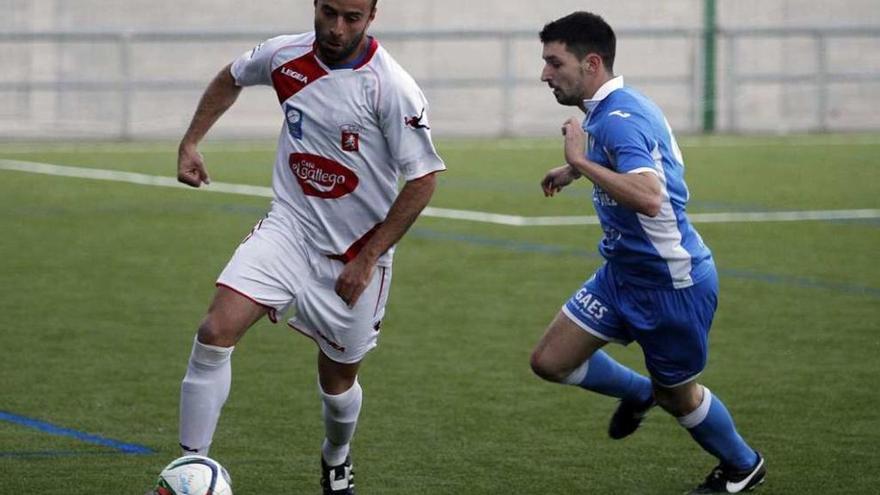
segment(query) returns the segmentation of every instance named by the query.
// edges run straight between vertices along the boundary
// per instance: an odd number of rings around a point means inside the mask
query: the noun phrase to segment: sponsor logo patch
[[[340,126],[341,134],[341,147],[344,151],[353,152],[359,151],[359,134],[361,129],[359,126],[352,124],[348,124]]]
[[[297,71],[287,67],[281,67],[281,73],[298,81],[304,85],[308,85],[308,77],[301,73]]]
[[[303,127],[304,115],[302,111],[288,104],[285,104],[284,111],[288,129],[290,135],[296,139],[303,139]]]
[[[418,116],[405,116],[404,121],[405,125],[413,129],[430,129],[430,127],[426,125],[421,123],[425,112],[424,106],[421,112]]]
[[[577,304],[578,309],[584,314],[589,316],[597,320],[601,320],[605,315],[608,309],[603,303],[592,294],[587,291],[586,288],[581,288],[573,297]]]
[[[249,58],[251,58],[252,59],[256,53],[260,51],[264,44],[265,43],[260,43],[254,47],[250,53]]]
[[[289,158],[290,169],[306,195],[327,199],[337,198],[347,195],[357,188],[359,181],[354,172],[346,167],[334,161],[321,156],[303,153],[292,153]]]

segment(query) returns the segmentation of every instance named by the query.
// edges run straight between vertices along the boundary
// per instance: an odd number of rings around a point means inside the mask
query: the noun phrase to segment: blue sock
[[[564,382],[601,394],[639,403],[645,403],[651,400],[653,395],[651,381],[647,378],[620,364],[603,351],[598,350],[591,357],[568,377]]]
[[[737,432],[732,417],[720,399],[712,395],[708,388],[703,387],[704,394],[702,403],[696,410],[678,420],[703,449],[717,458],[725,465],[733,467],[739,470],[746,470],[754,467],[758,460],[757,454],[742,438]]]

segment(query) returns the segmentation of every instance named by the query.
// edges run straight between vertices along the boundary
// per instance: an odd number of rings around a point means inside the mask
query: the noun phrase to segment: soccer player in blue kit
[[[548,198],[582,176],[593,182],[592,199],[604,233],[598,249],[606,261],[569,299],[551,323],[530,357],[533,371],[545,380],[576,386],[621,400],[609,424],[609,436],[619,440],[634,432],[650,409],[656,404],[675,417],[701,447],[720,461],[718,465],[692,493],[736,493],[750,490],[765,480],[764,458],[743,440],[722,400],[696,381],[707,362],[708,333],[717,306],[718,280],[712,254],[684,214],[689,194],[683,178],[684,165],[680,149],[662,112],[651,100],[628,86],[613,71],[616,42],[614,31],[600,16],[586,12],[576,12],[545,25],[540,34],[545,64],[540,78],[550,86],[559,104],[579,107],[587,114],[582,124],[572,118],[563,124],[566,165],[549,170],[540,185]],[[625,367],[601,350],[609,342],[626,344],[636,340],[643,351],[650,378]]]

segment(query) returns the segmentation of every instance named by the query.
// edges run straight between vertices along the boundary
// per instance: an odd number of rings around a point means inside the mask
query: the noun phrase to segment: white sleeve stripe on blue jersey
[[[663,198],[658,216],[652,217],[639,213],[637,217],[652,246],[665,261],[669,270],[674,288],[685,288],[694,284],[690,274],[692,267],[690,254],[682,245],[682,235],[678,228],[678,223],[669,198],[666,179],[662,166],[662,158],[659,148],[656,144],[652,152],[652,157],[658,165],[654,170],[659,176],[661,180]]]
[[[659,177],[660,174],[659,174],[655,168],[649,167],[641,167],[634,169],[627,172],[629,174],[649,172]]]

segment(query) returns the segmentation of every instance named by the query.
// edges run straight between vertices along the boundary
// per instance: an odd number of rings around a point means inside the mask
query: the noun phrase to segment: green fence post
[[[703,111],[702,128],[704,133],[711,133],[715,131],[716,115],[716,43],[717,31],[716,0],[704,0],[704,26],[703,49]]]

